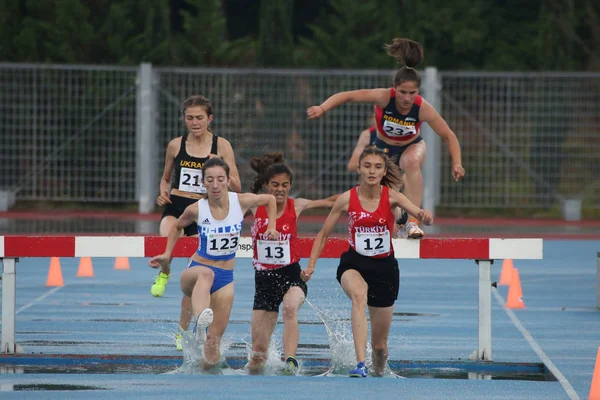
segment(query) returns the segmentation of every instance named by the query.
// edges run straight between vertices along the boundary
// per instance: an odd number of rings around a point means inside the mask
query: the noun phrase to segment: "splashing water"
[[[274,331],[266,353],[253,352],[251,344],[246,341],[242,341],[246,344],[248,362],[249,362],[254,354],[261,356],[266,358],[264,369],[260,375],[280,375],[285,365],[281,358],[283,351],[283,342],[279,339],[274,339],[275,333]],[[246,374],[248,371],[248,364],[243,368]]]
[[[180,331],[182,338],[181,342],[183,350],[183,363],[179,368],[168,373],[171,374],[224,374],[223,370],[228,370],[230,369],[226,361],[225,354],[230,348],[234,342],[228,337],[222,337],[220,345],[220,351],[221,357],[218,363],[212,368],[208,370],[203,370],[201,367],[201,362],[203,355],[204,346],[199,344],[191,332],[184,331]]]
[[[347,374],[348,370],[354,368],[356,364],[356,356],[351,325],[351,321],[347,319],[347,310],[331,310],[325,311],[312,304],[309,300],[305,300],[308,305],[313,309],[324,324],[328,337],[328,341],[331,353],[331,360],[332,366],[330,370],[332,374]],[[367,342],[367,358],[366,362],[370,365],[371,357],[371,346]]]
[[[323,323],[325,327],[331,352],[331,368],[324,375],[346,375],[356,364],[356,355],[353,338],[351,322],[347,317],[344,310],[330,310],[326,311],[319,308],[313,304],[307,299],[306,302],[316,313]],[[370,343],[367,342],[366,357],[365,363],[372,371],[372,349]],[[402,378],[393,372],[387,363],[382,378]]]

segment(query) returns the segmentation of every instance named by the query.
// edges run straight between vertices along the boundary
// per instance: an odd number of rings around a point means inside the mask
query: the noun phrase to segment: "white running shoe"
[[[404,225],[404,231],[405,233],[407,238],[412,239],[419,239],[423,237],[424,233],[419,227],[416,223],[411,221]]]
[[[213,312],[211,308],[206,308],[200,313],[198,317],[195,325],[193,331],[196,341],[201,344],[205,343],[207,336],[207,330],[210,325],[213,321]]]

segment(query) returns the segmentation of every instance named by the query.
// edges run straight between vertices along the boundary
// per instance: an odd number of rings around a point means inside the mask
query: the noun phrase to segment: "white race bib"
[[[290,245],[289,240],[280,241],[272,240],[257,240],[257,257],[259,262],[263,264],[289,265],[291,261],[290,252]]]
[[[239,231],[234,233],[211,233],[207,235],[206,244],[206,253],[211,256],[223,256],[230,255],[236,253],[238,245],[239,237]]]
[[[383,124],[383,130],[390,136],[405,136],[412,135],[416,134],[416,130],[415,126],[411,125],[407,126],[405,125],[399,124],[386,120],[385,120]]]
[[[182,167],[180,173],[179,186],[179,190],[196,193],[206,193],[206,188],[202,184],[202,170]]]
[[[358,253],[365,256],[376,256],[390,252],[390,233],[388,229],[383,232],[371,233],[363,233],[365,232],[356,233],[354,238],[355,248]]]

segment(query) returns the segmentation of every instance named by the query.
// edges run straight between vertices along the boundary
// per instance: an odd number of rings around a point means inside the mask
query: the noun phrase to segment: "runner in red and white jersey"
[[[341,195],[336,201],[323,227],[315,239],[307,268],[301,272],[305,280],[309,280],[328,237],[343,212],[348,213],[350,247],[341,257],[337,272],[337,278],[346,294],[352,301],[351,321],[357,361],[357,367],[349,372],[350,377],[367,377],[368,370],[365,364],[368,329],[366,310],[368,305],[371,325],[371,338],[373,366],[373,373],[379,377],[384,373],[387,361],[387,340],[393,313],[393,306],[399,292],[399,271],[392,244],[391,237],[394,221],[392,210],[399,206],[428,225],[432,223],[433,218],[430,212],[421,209],[409,201],[404,195],[388,188],[398,186],[400,179],[400,171],[397,165],[386,156],[384,152],[374,147],[367,147],[360,156],[358,170],[360,177],[360,184]]]
[[[283,303],[283,318],[284,322],[283,339],[285,366],[283,373],[295,375],[298,371],[298,363],[295,357],[298,345],[299,333],[297,314],[306,297],[308,289],[306,283],[301,277],[301,269],[297,252],[297,218],[304,210],[316,208],[331,208],[338,196],[333,196],[324,200],[293,199],[288,197],[293,182],[293,172],[285,163],[282,153],[267,153],[263,157],[251,159],[250,165],[258,173],[251,191],[255,193],[263,190],[276,197],[277,209],[276,228],[280,234],[276,241],[263,237],[269,221],[264,207],[252,208],[255,218],[251,231],[254,249],[253,264],[255,271],[255,291],[252,320],[252,353],[247,367],[250,373],[259,373],[263,371],[268,354],[269,343],[278,318],[279,308]]]

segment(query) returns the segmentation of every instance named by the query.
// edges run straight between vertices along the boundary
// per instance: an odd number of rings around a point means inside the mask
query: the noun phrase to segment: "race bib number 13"
[[[289,265],[291,260],[289,240],[282,241],[266,240],[257,240],[257,253],[258,261],[263,264]]]
[[[388,229],[383,232],[371,233],[355,233],[355,248],[358,253],[365,256],[374,256],[390,252],[390,233]]]

